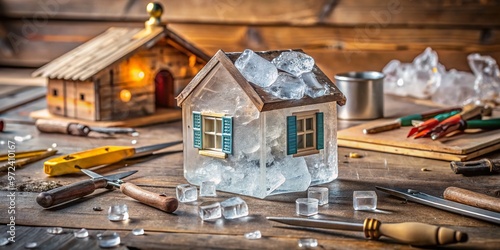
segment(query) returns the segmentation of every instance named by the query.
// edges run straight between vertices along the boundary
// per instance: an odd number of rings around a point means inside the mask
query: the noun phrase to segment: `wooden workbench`
[[[43,209],[35,201],[38,192],[15,192],[15,222],[16,242],[0,249],[23,249],[27,242],[37,242],[40,249],[99,249],[95,234],[107,231],[117,231],[121,236],[121,245],[117,249],[210,249],[214,248],[231,249],[295,249],[299,238],[317,238],[320,249],[411,249],[411,246],[397,243],[387,238],[376,241],[363,239],[363,233],[355,232],[324,230],[305,230],[283,226],[266,220],[265,216],[295,216],[295,199],[308,196],[305,192],[273,196],[262,200],[250,197],[241,197],[247,202],[250,212],[248,217],[232,220],[219,219],[213,222],[204,222],[198,217],[197,208],[198,203],[181,204],[175,214],[168,214],[136,202],[118,191],[101,190],[87,197],[52,209]],[[419,190],[432,195],[441,196],[446,187],[455,186],[495,196],[500,196],[500,175],[467,177],[456,175],[449,169],[449,162],[363,150],[339,148],[339,179],[325,185],[330,189],[329,204],[321,207],[316,218],[360,222],[367,217],[373,217],[384,222],[400,222],[411,221],[429,223],[449,227],[469,234],[469,241],[464,244],[457,244],[449,247],[465,249],[479,248],[494,249],[500,246],[500,226],[395,198],[378,191],[378,212],[353,211],[352,196],[354,190],[375,190],[375,186],[410,188]],[[136,137],[123,136],[113,139],[97,139],[54,134],[41,134],[31,125],[8,124],[6,133],[0,134],[2,140],[11,140],[16,135],[32,135],[34,139],[16,143],[16,151],[50,147],[54,142],[61,154],[107,145],[132,145],[130,140],[137,140],[136,146],[140,146],[182,139],[181,121],[138,128],[140,135]],[[125,179],[146,189],[175,196],[175,188],[178,184],[187,183],[183,176],[183,155],[179,152],[181,145],[165,150],[173,152],[142,162],[121,162],[96,171],[102,174],[110,174],[131,170],[139,170],[137,174]],[[43,173],[41,161],[16,170],[15,181],[17,185],[26,184],[31,185],[52,180],[63,185],[89,178],[81,174],[58,177],[48,177]],[[396,117],[411,112],[419,112],[427,108],[386,96],[386,117]],[[111,204],[127,204],[131,218],[125,222],[112,222],[107,219],[107,209]],[[10,223],[8,191],[0,191],[0,237],[9,229],[5,224]],[[39,100],[4,114],[11,117],[22,116],[30,109],[44,107],[44,100]],[[90,235],[88,239],[74,239],[72,232],[81,228],[89,229]],[[259,229],[264,237],[256,240],[247,240],[242,234]],[[198,202],[215,200],[219,201],[236,195],[228,193],[218,192],[218,198],[201,198]],[[64,233],[60,235],[47,234],[45,228],[55,226],[64,227]],[[146,235],[136,236],[130,232],[135,228],[145,228]],[[365,157],[358,159],[343,157],[350,152],[357,152]],[[341,129],[360,123],[356,122],[338,121]],[[0,177],[0,187],[8,186],[7,176],[3,173]],[[500,153],[491,153],[487,157],[498,157]],[[104,211],[93,211],[96,206],[102,207]],[[2,145],[2,154],[7,149]],[[424,167],[430,171],[420,171]]]

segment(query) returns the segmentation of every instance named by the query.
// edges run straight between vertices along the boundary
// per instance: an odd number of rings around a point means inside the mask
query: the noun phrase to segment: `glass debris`
[[[220,218],[222,214],[221,205],[219,202],[203,202],[199,207],[199,215],[202,220],[212,220]]]
[[[278,70],[272,63],[258,55],[254,52],[252,50],[246,49],[239,57],[235,62],[235,66],[247,80],[261,87],[267,87],[275,81],[278,76]]]
[[[0,246],[4,246],[8,244],[9,244],[10,240],[9,242],[8,238],[4,237],[0,237]]]
[[[132,230],[132,234],[137,236],[142,235],[144,235],[145,232],[143,228],[135,228]]]
[[[247,239],[251,240],[260,239],[262,236],[260,231],[258,230],[255,231],[243,234],[245,235],[243,236]]]
[[[132,135],[130,136],[137,137],[140,135],[139,132],[134,132],[130,134]]]
[[[176,191],[176,195],[179,202],[192,202],[197,200],[197,187],[189,184],[181,184],[177,186]]]
[[[28,135],[30,134],[23,136],[14,136],[14,140],[18,142],[22,142],[30,140],[33,138],[32,135]]]
[[[56,148],[58,146],[57,143],[52,143],[51,147],[54,148]]]
[[[310,187],[308,190],[308,198],[313,198],[318,200],[318,205],[321,206],[329,203],[329,189],[325,187]]]
[[[51,227],[53,228],[48,228],[46,229],[47,233],[52,234],[61,234],[63,232],[63,228],[59,227]]]
[[[108,219],[111,221],[123,221],[128,219],[129,217],[128,209],[127,205],[123,204],[119,204],[121,205],[113,205],[109,207],[108,214]]]
[[[38,244],[35,242],[29,242],[25,244],[24,247],[28,249],[32,249],[38,247]]]
[[[317,239],[311,238],[302,238],[298,240],[298,246],[302,248],[316,248],[318,246],[318,242]]]
[[[88,230],[87,230],[84,228],[81,229],[77,231],[74,231],[74,236],[77,238],[87,238],[89,235]]]
[[[222,211],[224,218],[228,219],[232,219],[247,216],[249,213],[247,204],[244,200],[239,197],[233,197],[223,201],[220,203],[222,210]]]
[[[354,191],[353,194],[353,204],[354,210],[375,210],[377,206],[377,195],[375,191]]]
[[[95,207],[93,207],[93,210],[96,211],[102,211],[103,209],[99,206]]]
[[[137,140],[131,140],[131,144],[135,145],[136,143],[137,145]]]
[[[99,246],[105,248],[109,248],[117,246],[120,244],[120,237],[118,233],[111,231],[107,232],[105,232],[101,234],[98,235],[99,242]]]
[[[296,200],[296,211],[297,215],[308,216],[316,215],[318,212],[318,203],[319,203],[318,199],[312,198],[299,198],[297,199]]]
[[[216,186],[215,182],[211,181],[203,181],[200,186],[200,196],[203,197],[213,197],[217,196],[216,193]]]

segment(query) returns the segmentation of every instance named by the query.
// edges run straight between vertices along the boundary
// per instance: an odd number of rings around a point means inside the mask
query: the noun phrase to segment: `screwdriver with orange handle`
[[[47,160],[44,164],[44,172],[50,176],[56,176],[74,173],[79,173],[83,169],[89,168],[97,166],[115,163],[128,158],[134,158],[151,154],[152,153],[161,149],[176,145],[182,143],[182,141],[175,141],[166,143],[158,144],[136,148],[127,146],[105,146],[62,156]]]

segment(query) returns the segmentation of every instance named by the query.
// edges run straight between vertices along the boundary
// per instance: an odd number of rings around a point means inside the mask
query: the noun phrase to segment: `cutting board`
[[[425,138],[415,139],[406,137],[411,127],[403,127],[399,129],[373,134],[365,135],[362,131],[366,128],[391,122],[394,119],[381,119],[338,131],[338,146],[371,150],[391,153],[429,158],[448,161],[466,161],[496,150],[500,148],[500,130],[485,131],[479,130],[467,130],[463,132],[448,135],[448,136],[435,141],[429,138]]]

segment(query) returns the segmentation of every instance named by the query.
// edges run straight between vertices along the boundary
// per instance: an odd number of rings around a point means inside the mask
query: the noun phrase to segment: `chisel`
[[[56,133],[72,135],[81,136],[88,136],[91,131],[95,132],[107,134],[127,134],[136,132],[136,130],[132,128],[110,127],[93,127],[85,125],[86,124],[56,120],[38,119],[35,124],[37,129],[41,132],[48,133]]]

